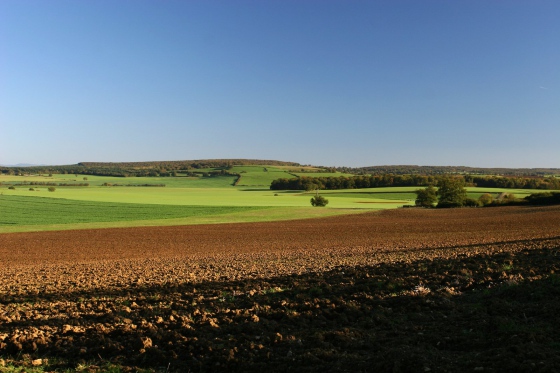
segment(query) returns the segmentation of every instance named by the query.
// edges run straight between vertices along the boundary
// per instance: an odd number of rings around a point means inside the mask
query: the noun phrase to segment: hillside
[[[71,165],[30,165],[0,166],[0,173],[7,174],[13,173],[17,174],[24,173],[68,173],[113,176],[170,176],[175,171],[195,172],[203,169],[228,170],[235,166],[270,166],[294,168],[290,172],[300,173],[316,172],[377,175],[391,174],[396,175],[442,175],[446,174],[511,176],[534,177],[560,176],[560,168],[495,168],[460,166],[429,166],[407,165],[381,165],[361,167],[349,167],[303,166],[299,163],[286,161],[255,159],[200,159],[194,160],[127,162],[81,162]]]

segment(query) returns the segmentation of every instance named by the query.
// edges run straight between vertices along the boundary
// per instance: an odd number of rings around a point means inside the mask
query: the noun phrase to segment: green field
[[[313,208],[309,202],[313,194],[300,191],[272,191],[265,187],[232,187],[235,177],[229,176],[201,177],[106,177],[85,175],[21,176],[5,176],[0,177],[0,233],[7,232],[93,228],[243,222],[284,220],[298,218],[309,218],[363,212],[373,209],[396,208],[399,203],[365,204],[360,196],[350,197],[345,196],[329,198],[330,203],[327,208]],[[243,175],[249,176],[252,184],[265,182],[271,174],[285,174],[284,170],[272,168],[265,172],[262,167],[241,167],[234,172],[246,171]],[[49,192],[47,185],[19,185],[25,182],[90,183],[87,187],[56,186],[55,192]],[[156,184],[164,183],[166,187],[125,186],[127,185]],[[106,183],[119,186],[102,186]],[[14,184],[14,191],[7,188]]]
[[[494,188],[488,188],[468,187],[467,190],[468,197],[471,198],[478,199],[482,194],[489,193],[496,197],[502,193],[508,193],[514,194],[516,198],[523,198],[531,194],[542,192],[542,190],[518,189]]]
[[[111,177],[84,175],[56,174],[50,177],[45,175],[0,176],[0,232],[139,226],[268,221],[318,217],[394,208],[414,204],[418,187],[399,187],[320,191],[329,201],[327,208],[314,208],[309,204],[314,192],[292,191],[271,191],[268,186],[272,180],[281,177],[291,177],[286,167],[236,166],[229,171],[242,175],[238,186],[233,186],[236,176],[188,177]],[[503,192],[515,194],[519,199],[537,191],[529,190],[478,188],[467,188],[469,197],[477,198],[484,193],[491,193],[495,196]],[[62,183],[66,184],[89,183],[89,186],[56,186],[55,192],[50,192],[47,185],[23,185],[31,182]],[[152,185],[165,184],[163,187],[141,185]],[[16,189],[7,189],[12,184]],[[303,175],[316,175],[311,172]]]
[[[9,196],[3,195],[1,199],[2,215],[0,219],[0,226],[21,225],[67,224],[74,223],[110,222],[117,221],[149,220],[183,218],[222,214],[228,214],[266,209],[268,207],[242,206],[190,206],[102,202],[86,201],[41,197],[15,196]]]
[[[343,176],[346,177],[351,177],[355,176],[355,175],[343,173],[335,172],[337,173],[323,172],[293,172],[293,175],[295,175],[299,177],[315,177],[320,178],[318,177],[324,178],[335,177],[339,177]]]
[[[268,188],[273,180],[281,178],[291,178],[295,177],[285,170],[275,167],[251,166],[236,166],[230,171],[238,173],[242,176],[237,185],[240,186],[255,186]]]
[[[163,184],[167,187],[172,188],[223,188],[233,186],[236,176],[187,177],[186,176],[176,177],[116,177],[87,175],[55,174],[50,177],[45,175],[29,176],[0,176],[0,182],[8,183],[11,182],[17,183],[32,182],[48,182],[73,184],[88,183],[90,187],[101,186],[106,183],[114,185],[118,185],[117,187],[132,185],[132,186],[149,184],[154,185]],[[28,187],[36,187],[32,185]]]

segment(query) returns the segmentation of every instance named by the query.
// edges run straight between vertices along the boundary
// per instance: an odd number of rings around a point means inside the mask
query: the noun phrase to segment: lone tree
[[[443,207],[447,208],[454,207],[460,207],[464,206],[467,198],[467,192],[464,186],[465,184],[463,178],[454,178],[448,177],[440,180],[437,193],[439,197],[439,201],[437,207]]]
[[[327,205],[328,204],[328,200],[322,196],[319,195],[317,190],[316,196],[311,198],[311,205],[315,207],[323,207]]]
[[[424,189],[419,189],[414,192],[418,195],[414,203],[418,206],[427,207],[433,207],[437,202],[437,190],[431,185]]]

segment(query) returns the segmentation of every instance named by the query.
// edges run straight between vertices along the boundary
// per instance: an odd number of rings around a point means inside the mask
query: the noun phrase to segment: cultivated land
[[[196,169],[198,176],[184,172],[172,177],[114,177],[71,174],[0,176],[0,372],[102,371],[125,372],[251,371],[446,372],[555,371],[560,364],[560,207],[505,207],[450,209],[396,209],[414,203],[416,187],[400,187],[320,191],[330,201],[326,209],[309,206],[314,192],[268,190],[273,179],[301,176],[345,176],[313,167],[246,165],[223,168]],[[482,188],[468,188],[468,196],[476,199],[483,194],[512,193],[520,199],[537,190]],[[54,193],[43,183],[57,183]]]
[[[159,371],[163,372],[216,371],[259,372],[263,371],[434,372],[554,372],[560,364],[560,206],[544,207],[507,207],[439,210],[415,209],[386,210],[356,215],[280,222],[0,234],[0,358],[5,371],[48,371],[68,369],[86,371]]]
[[[174,177],[117,177],[65,174],[12,176],[0,175],[0,212],[0,233],[26,231],[58,230],[142,226],[160,226],[244,222],[273,221],[351,214],[374,210],[391,209],[413,204],[416,197],[414,191],[419,187],[402,187],[320,191],[330,201],[326,208],[314,208],[309,204],[314,192],[292,191],[272,191],[268,188],[272,180],[282,177],[291,178],[295,175],[312,176],[345,176],[341,173],[318,173],[316,168],[285,166],[235,166],[227,170],[242,176],[235,187],[236,176],[228,175],[205,177],[180,176]],[[488,192],[496,196],[502,192],[513,193],[520,199],[536,191],[490,188],[469,188],[469,197],[477,198],[482,194]],[[56,183],[56,192],[49,192],[45,183]],[[220,169],[210,168],[196,170],[200,172],[214,172]],[[78,186],[85,183],[89,186]],[[9,186],[16,187],[12,191]]]

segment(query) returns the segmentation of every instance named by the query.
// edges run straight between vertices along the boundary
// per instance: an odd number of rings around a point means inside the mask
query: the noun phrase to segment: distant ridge
[[[541,177],[560,176],[560,168],[513,168],[491,167],[447,166],[390,165],[384,165],[361,167],[330,167],[318,165],[305,165],[295,162],[272,160],[234,158],[236,159],[208,159],[160,161],[124,162],[82,162],[70,165],[46,165],[20,164],[8,166],[0,165],[3,173],[7,173],[9,169],[21,169],[21,172],[78,173],[112,176],[148,176],[163,175],[179,171],[194,172],[198,169],[214,168],[225,172],[233,166],[284,166],[295,167],[312,166],[330,172],[338,171],[344,173],[360,175],[381,175],[385,174],[402,175],[442,175],[446,174],[467,175],[491,175],[511,177]]]
[[[106,167],[110,168],[114,167],[137,168],[155,167],[174,168],[195,168],[218,167],[224,167],[236,165],[264,165],[295,166],[300,166],[300,164],[295,162],[289,162],[273,160],[245,159],[201,159],[199,160],[162,161],[129,162],[82,162],[78,163],[79,166],[90,167]]]
[[[507,168],[491,167],[487,168],[483,167],[453,166],[429,166],[407,165],[380,165],[378,166],[371,166],[354,168],[340,167],[336,169],[343,172],[373,174],[389,174],[402,175],[409,174],[430,175],[453,174],[488,175],[519,176],[537,176],[560,175],[560,168]]]
[[[40,167],[47,166],[44,164],[35,164],[21,163],[17,163],[19,164],[12,165],[8,165],[0,164],[0,167]]]

